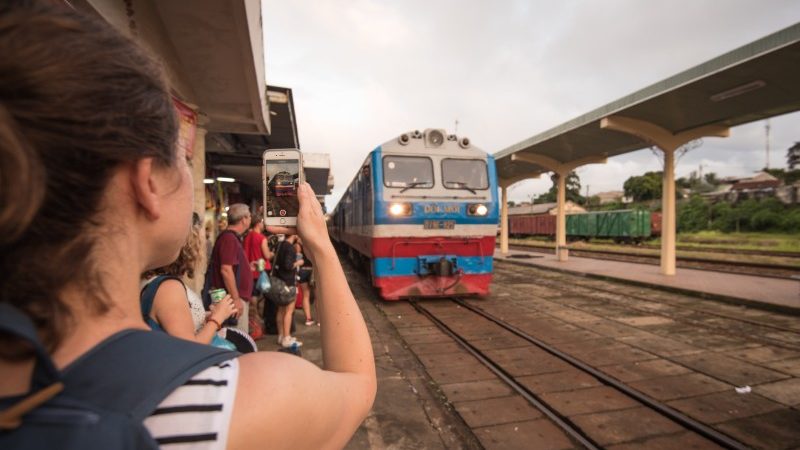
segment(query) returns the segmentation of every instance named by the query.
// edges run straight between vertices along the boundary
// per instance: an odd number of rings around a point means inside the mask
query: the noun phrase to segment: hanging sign
[[[197,115],[193,109],[176,98],[173,97],[173,101],[178,114],[179,126],[179,131],[177,145],[184,148],[187,158],[192,159],[194,147],[194,142],[196,134],[197,122]]]

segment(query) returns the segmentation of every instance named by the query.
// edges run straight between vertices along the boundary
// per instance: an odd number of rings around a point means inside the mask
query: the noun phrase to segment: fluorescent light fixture
[[[204,178],[203,183],[206,184],[212,184],[214,183],[214,179],[208,178]]]
[[[287,93],[276,91],[267,91],[268,99],[270,103],[283,104],[287,104],[289,100]]]
[[[715,94],[710,97],[710,101],[717,102],[741,95],[762,88],[766,86],[766,82],[762,80],[757,80],[750,82],[716,94]]]
[[[216,180],[222,182],[233,182],[237,181],[233,178],[227,177],[217,177]]]

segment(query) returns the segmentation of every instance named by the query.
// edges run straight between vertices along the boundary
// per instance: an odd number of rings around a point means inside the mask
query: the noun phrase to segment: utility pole
[[[455,127],[454,134],[457,135],[458,131],[458,126],[459,122],[458,119],[455,119]]]
[[[769,170],[770,164],[770,122],[768,118],[765,122],[765,134],[766,146],[765,144],[766,152],[766,161],[765,168]]]

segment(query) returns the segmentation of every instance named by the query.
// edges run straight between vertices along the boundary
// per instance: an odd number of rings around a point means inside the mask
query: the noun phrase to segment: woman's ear
[[[147,217],[152,220],[156,220],[160,218],[160,202],[157,184],[154,179],[153,157],[149,157],[140,159],[133,164],[131,171],[131,180],[134,197],[137,203],[144,211]]]

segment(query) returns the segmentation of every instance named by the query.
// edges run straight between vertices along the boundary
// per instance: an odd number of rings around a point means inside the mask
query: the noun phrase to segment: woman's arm
[[[267,442],[274,448],[342,448],[369,412],[376,392],[376,379],[373,353],[366,325],[348,285],[343,271],[329,238],[321,209],[310,187],[304,183],[298,191],[301,207],[298,217],[299,231],[317,272],[317,292],[321,326],[324,370],[300,358],[290,355],[266,352],[249,354],[239,358],[241,370],[229,437],[228,448],[257,448]],[[280,426],[263,426],[266,422]]]
[[[175,337],[204,344],[209,344],[217,330],[217,325],[212,322],[206,322],[196,334],[194,324],[188,304],[188,299],[186,295],[186,288],[179,280],[170,279],[162,282],[155,295],[151,316],[168,334]],[[233,310],[233,300],[228,296],[213,309],[210,317],[221,324],[230,314]]]

